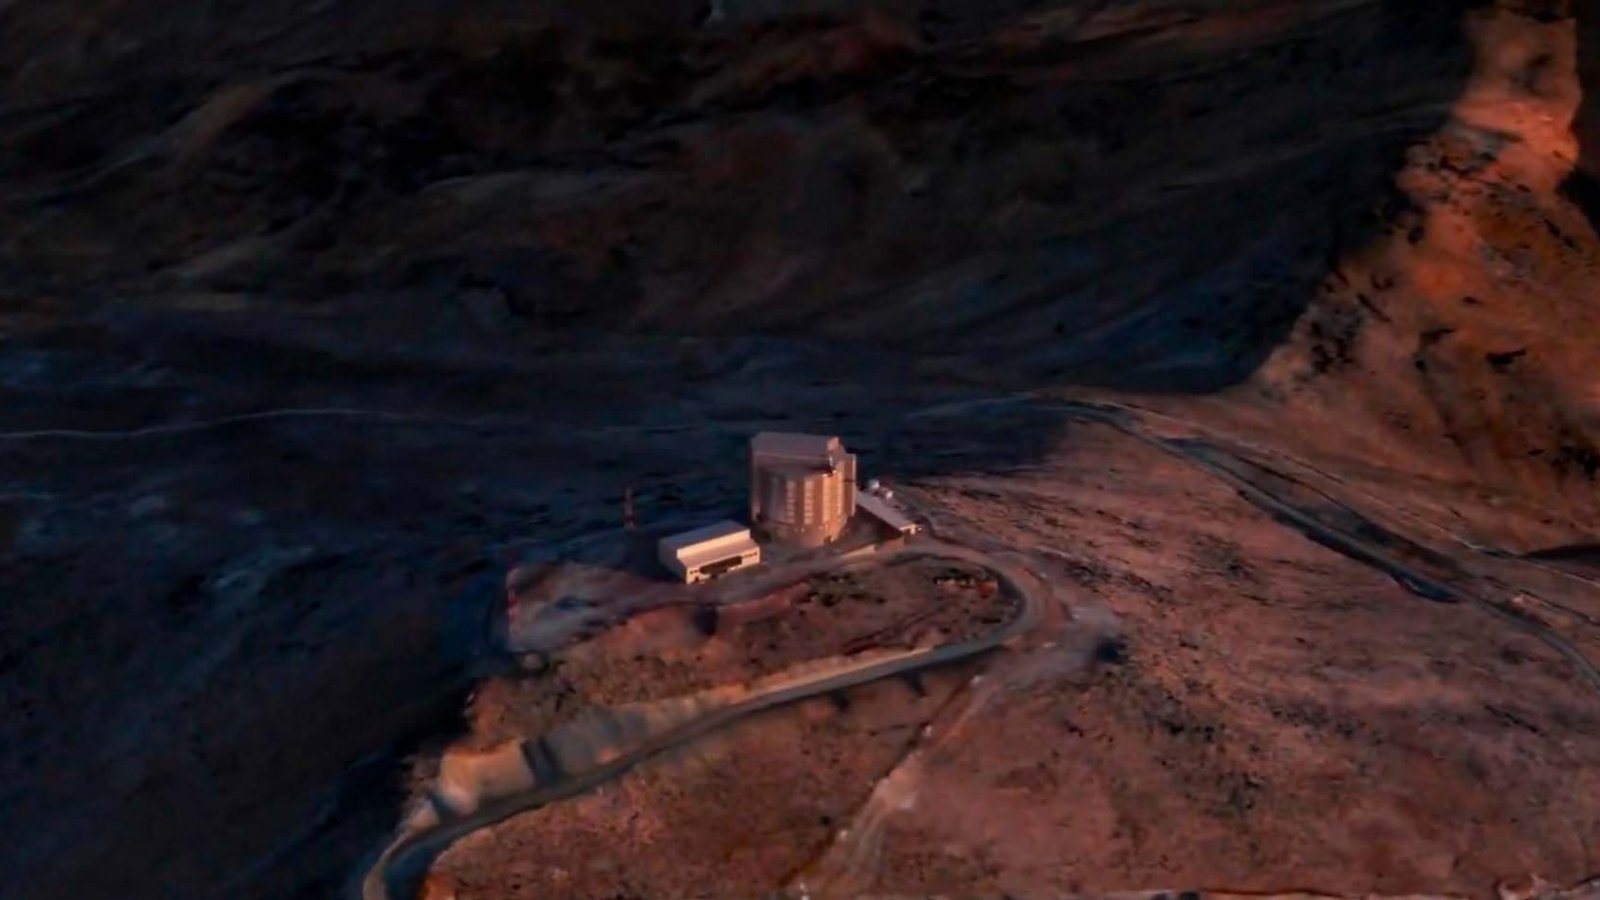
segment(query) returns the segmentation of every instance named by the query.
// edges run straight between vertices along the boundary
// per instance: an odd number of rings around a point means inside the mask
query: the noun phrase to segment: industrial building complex
[[[656,553],[663,566],[687,583],[695,583],[762,562],[762,549],[757,539],[801,549],[822,548],[838,541],[859,512],[896,537],[915,534],[920,527],[891,502],[892,493],[872,483],[867,491],[858,491],[856,457],[845,449],[840,437],[792,433],[765,432],[755,435],[749,443],[749,525],[726,521],[661,539]]]

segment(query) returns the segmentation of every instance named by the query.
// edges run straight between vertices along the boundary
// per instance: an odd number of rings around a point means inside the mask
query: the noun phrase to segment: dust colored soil
[[[430,890],[463,898],[669,896],[758,896],[771,888],[775,877],[804,867],[847,820],[878,779],[893,769],[920,730],[978,669],[974,662],[929,672],[911,681],[892,680],[767,713],[647,766],[591,794],[513,818],[461,841],[436,862]],[[986,572],[969,566],[913,559],[863,571],[816,577],[781,594],[724,610],[711,635],[692,612],[676,609],[649,612],[561,656],[545,675],[491,680],[480,687],[472,706],[472,743],[533,734],[585,707],[663,698],[859,648],[945,643],[994,627],[1013,611]]]
[[[586,709],[666,699],[729,683],[740,683],[802,663],[877,647],[888,648],[951,643],[995,627],[1012,613],[1010,599],[1000,595],[990,575],[971,566],[916,559],[853,572],[819,576],[775,594],[720,608],[717,612],[671,607],[638,615],[594,639],[564,651],[540,671],[515,673],[481,682],[470,705],[470,740],[485,743],[536,735]]]
[[[759,717],[664,761],[651,764],[591,794],[516,818],[464,840],[442,856],[433,869],[443,883],[457,886],[458,898],[528,898],[556,895],[576,898],[726,896],[762,896],[787,874],[809,863],[870,792],[874,782],[892,769],[923,724],[965,683],[965,669],[925,675],[921,697],[897,681],[849,691],[847,712],[840,712],[825,698]]]

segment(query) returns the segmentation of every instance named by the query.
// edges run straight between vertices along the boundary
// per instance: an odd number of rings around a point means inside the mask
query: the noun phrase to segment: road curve
[[[1039,579],[977,551],[929,539],[898,554],[885,554],[883,561],[907,554],[932,558],[956,559],[981,565],[995,573],[1004,589],[1020,601],[1017,615],[994,630],[970,640],[913,651],[850,669],[778,686],[659,733],[619,757],[553,784],[497,798],[464,815],[443,817],[439,823],[403,834],[382,852],[360,885],[362,900],[393,900],[410,897],[426,866],[455,840],[519,813],[578,795],[620,776],[647,760],[757,713],[816,696],[981,655],[1030,630],[1040,620],[1045,600],[1025,587]]]

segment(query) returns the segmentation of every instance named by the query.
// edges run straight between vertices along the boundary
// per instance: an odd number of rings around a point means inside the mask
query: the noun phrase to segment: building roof
[[[659,542],[660,548],[676,552],[680,552],[695,545],[741,537],[750,539],[749,527],[732,520],[725,520],[707,526],[663,538]]]
[[[760,547],[747,532],[732,540],[709,543],[688,549],[677,556],[679,563],[687,569],[720,561],[752,552],[759,558]]]
[[[915,523],[900,510],[880,497],[869,493],[863,492],[857,495],[857,504],[859,509],[876,518],[895,530],[903,532],[913,527]]]
[[[824,477],[834,470],[823,461],[811,462],[795,462],[786,460],[778,463],[763,463],[760,468],[767,473],[779,476],[790,481]]]
[[[820,463],[824,463],[843,451],[842,443],[837,436],[829,436],[781,432],[760,432],[751,438],[751,449],[754,454],[815,459]]]

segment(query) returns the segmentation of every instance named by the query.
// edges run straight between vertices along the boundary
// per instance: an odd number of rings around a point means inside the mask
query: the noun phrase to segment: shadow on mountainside
[[[1580,155],[1578,165],[1564,187],[1565,193],[1583,209],[1596,229],[1600,231],[1600,3],[1593,0],[1577,0],[1573,5],[1577,37],[1577,73],[1582,96],[1574,128],[1579,144]]]
[[[159,70],[80,99],[17,112],[5,154],[18,233],[5,262],[59,291],[118,285],[142,292],[225,291],[294,306],[314,297],[347,307],[361,293],[427,293],[435,316],[463,312],[497,329],[543,333],[576,327],[647,332],[806,335],[979,361],[1041,381],[1188,393],[1212,391],[1247,377],[1285,336],[1340,253],[1392,228],[1405,205],[1390,185],[1405,148],[1443,124],[1472,66],[1460,19],[1469,3],[1273,4],[1252,11],[1068,2],[1027,19],[948,3],[899,5],[890,13],[781,18],[768,6],[731,5],[733,19],[700,29],[689,6],[662,9],[654,26],[527,15],[494,30],[478,26],[470,12],[442,16],[425,36],[367,23],[352,7],[346,47],[330,42],[318,20],[252,47],[246,62],[213,61],[202,75]]]

